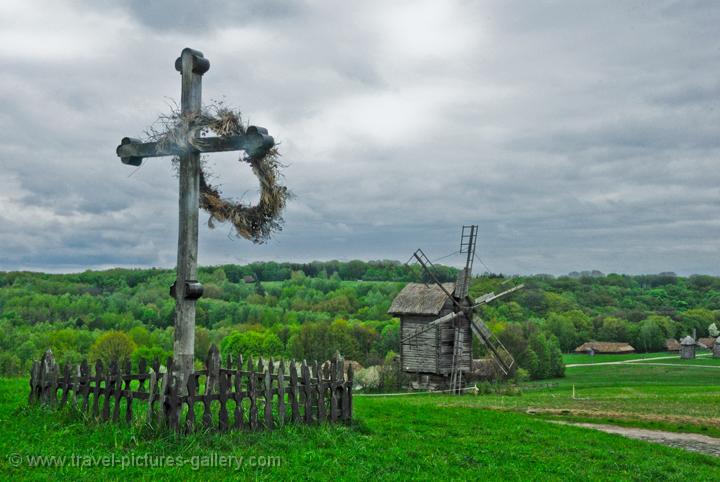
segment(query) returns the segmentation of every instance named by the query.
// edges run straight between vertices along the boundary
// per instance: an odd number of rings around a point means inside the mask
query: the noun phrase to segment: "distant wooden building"
[[[603,342],[591,341],[582,344],[575,349],[575,353],[583,353],[588,354],[592,353],[597,354],[627,354],[634,353],[636,349],[627,343],[621,342]]]
[[[243,278],[243,282],[247,284],[254,283],[255,283],[256,279],[255,276],[251,275],[245,275]]]
[[[401,343],[400,350],[401,369],[407,373],[422,376],[424,382],[431,384],[442,384],[452,371],[455,328],[453,323],[437,324],[428,330]],[[442,316],[453,313],[453,302],[439,286],[419,283],[408,283],[393,301],[388,313],[400,318],[400,340],[406,339],[431,322]],[[464,343],[455,367],[465,372],[470,372],[472,361],[471,343]],[[472,340],[470,324],[465,315],[460,315],[456,321],[465,340]],[[454,293],[455,283],[443,283],[442,286],[450,293]]]
[[[666,351],[671,352],[679,352],[680,350],[680,342],[676,339],[672,338],[665,340],[665,343]]]
[[[697,344],[695,340],[692,336],[685,336],[680,342],[681,347],[680,352],[680,359],[694,359],[695,357]]]
[[[701,348],[712,350],[715,343],[715,338],[713,337],[702,337],[704,338],[699,338],[697,341],[697,345]]]

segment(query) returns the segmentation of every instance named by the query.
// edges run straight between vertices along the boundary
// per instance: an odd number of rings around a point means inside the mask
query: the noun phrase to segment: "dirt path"
[[[689,433],[679,433],[602,424],[553,421],[553,423],[583,427],[623,436],[628,438],[642,440],[710,455],[720,457],[720,439],[699,434]]]
[[[637,362],[641,362],[646,361],[651,362],[655,360],[671,359],[675,359],[679,358],[679,355],[674,355],[670,356],[664,356],[648,358],[641,358],[625,360],[604,362],[590,363],[582,363],[570,364],[564,365],[568,368],[591,366],[613,365],[626,364],[633,364]],[[698,354],[697,357],[711,356],[711,353]],[[678,365],[681,366],[693,366],[691,365]]]

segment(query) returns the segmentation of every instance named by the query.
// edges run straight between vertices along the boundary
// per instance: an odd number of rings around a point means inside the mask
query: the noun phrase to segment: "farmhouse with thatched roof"
[[[634,353],[636,349],[627,343],[621,342],[601,342],[591,341],[582,344],[575,349],[575,353],[580,353],[611,354],[625,354]]]
[[[698,338],[697,343],[700,348],[712,349],[715,343],[715,338],[713,337],[702,337],[704,338]]]
[[[678,340],[673,338],[668,338],[670,339],[666,339],[665,343],[666,351],[671,352],[679,352],[680,350],[680,344]]]

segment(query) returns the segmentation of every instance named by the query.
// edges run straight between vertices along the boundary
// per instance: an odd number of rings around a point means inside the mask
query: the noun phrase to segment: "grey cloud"
[[[715,32],[720,10],[714,2],[534,2],[421,2],[397,3],[170,2],[128,2],[85,3],[82,9],[104,25],[101,33],[81,23],[67,27],[21,24],[31,40],[36,29],[65,48],[61,59],[37,49],[25,58],[0,50],[5,69],[0,76],[0,202],[9,207],[0,212],[1,269],[31,268],[58,271],[110,266],[173,266],[177,233],[177,182],[166,158],[149,160],[136,172],[118,162],[113,151],[123,135],[138,136],[179,94],[179,78],[171,63],[186,45],[203,50],[213,64],[204,81],[204,99],[226,97],[227,103],[240,106],[249,121],[266,126],[281,143],[287,184],[297,195],[286,213],[286,228],[265,246],[234,239],[226,226],[200,229],[200,262],[207,264],[258,260],[365,259],[405,259],[419,246],[433,259],[456,250],[461,223],[480,224],[480,255],[492,270],[506,272],[565,272],[584,269],[626,272],[720,273],[718,160],[720,44]],[[258,181],[230,155],[210,156],[210,163],[228,195],[255,199]],[[49,13],[69,17],[77,3],[52,2]],[[53,51],[48,43],[32,47]]]

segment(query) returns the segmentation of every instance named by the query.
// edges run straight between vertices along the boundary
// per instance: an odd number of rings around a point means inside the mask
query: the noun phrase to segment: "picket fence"
[[[172,357],[163,368],[157,359],[148,367],[147,360],[139,359],[137,373],[133,373],[131,361],[111,362],[107,369],[97,360],[93,374],[86,360],[78,365],[65,364],[62,369],[56,364],[51,350],[46,351],[41,360],[34,362],[31,370],[29,402],[57,408],[71,405],[101,421],[123,422],[130,424],[138,417],[143,417],[153,427],[165,426],[180,433],[191,433],[198,430],[271,430],[289,423],[313,424],[322,422],[350,424],[352,417],[353,368],[350,363],[345,373],[343,358],[337,356],[323,365],[291,362],[279,362],[258,360],[256,365],[250,356],[245,364],[241,356],[234,364],[231,356],[227,358],[224,368],[217,348],[212,345],[206,358],[205,369],[194,371],[188,379],[185,391],[181,389],[173,372]]]

